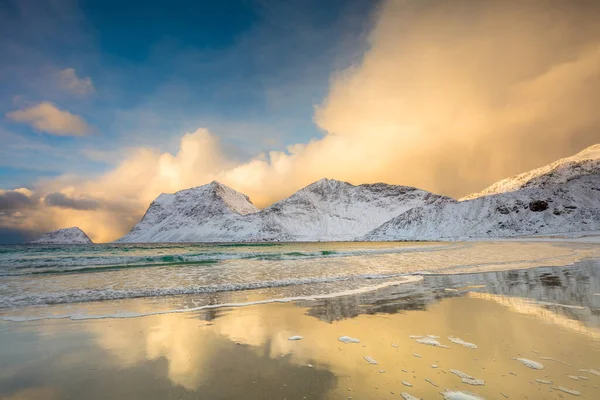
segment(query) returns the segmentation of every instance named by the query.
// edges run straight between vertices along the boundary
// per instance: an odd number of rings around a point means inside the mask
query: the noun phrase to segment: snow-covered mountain
[[[346,182],[329,179],[322,179],[298,191],[289,197],[272,205],[261,212],[263,239],[276,239],[281,237],[299,241],[328,241],[351,240],[366,233],[392,218],[414,207],[435,204],[444,204],[455,200],[412,187],[391,185],[382,183],[355,185]]]
[[[245,195],[217,182],[195,188],[181,191],[171,195],[163,194],[153,202],[140,222],[118,242],[190,242],[241,241],[328,241],[351,240],[370,231],[384,222],[413,207],[455,201],[449,198],[410,187],[389,185],[380,183],[355,186],[345,182],[327,179],[322,179],[261,211],[256,208]]]
[[[40,238],[29,243],[36,244],[91,244],[92,242],[88,236],[78,227],[72,227],[57,230],[43,234]]]
[[[214,181],[209,184],[177,192],[173,194],[162,194],[153,201],[139,223],[134,226],[128,234],[118,240],[118,242],[189,242],[242,240],[248,232],[243,228],[253,222],[245,217],[260,211],[251,202],[248,197],[218,182]]]
[[[566,158],[532,171],[499,181],[483,191],[466,197],[461,202],[440,204],[414,208],[385,223],[364,236],[364,240],[443,239],[453,239],[499,237],[539,234],[552,234],[600,230],[600,145],[594,145],[572,157]]]
[[[596,175],[600,174],[600,143],[589,147],[571,157],[560,159],[552,163],[530,171],[509,178],[503,179],[493,184],[480,192],[471,194],[459,200],[463,201],[499,193],[511,192],[526,188],[540,188],[551,187],[566,183],[573,179],[589,175]]]

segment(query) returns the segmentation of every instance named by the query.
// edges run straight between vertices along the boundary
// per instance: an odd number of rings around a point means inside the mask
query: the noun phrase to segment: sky
[[[531,0],[526,2],[452,0],[297,0],[287,1],[251,0],[144,2],[40,0],[1,0],[0,5],[0,233],[0,243],[24,242],[50,230],[78,225],[97,242],[113,241],[130,230],[156,196],[218,180],[248,195],[262,208],[321,178],[341,179],[355,184],[377,182],[408,185],[457,198],[480,190],[498,180],[573,154],[600,140],[600,3],[596,1]]]

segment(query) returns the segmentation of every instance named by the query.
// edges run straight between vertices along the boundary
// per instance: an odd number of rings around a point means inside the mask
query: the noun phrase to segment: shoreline
[[[248,305],[244,307],[214,307],[186,313],[153,315],[131,318],[14,322],[0,321],[0,378],[0,397],[11,399],[113,398],[182,399],[205,398],[286,399],[393,399],[405,392],[417,398],[440,398],[440,392],[474,393],[482,399],[511,398],[559,399],[568,395],[561,387],[588,399],[600,395],[600,364],[600,317],[591,311],[600,309],[600,264],[596,261],[583,261],[572,267],[545,267],[455,275],[426,275],[418,282],[339,297]],[[360,343],[341,343],[342,335],[358,339]]]
[[[466,277],[482,277],[492,274],[522,273],[527,271],[552,270],[568,270],[586,262],[590,262],[600,267],[600,258],[596,257],[582,259],[571,264],[557,265],[538,265],[514,268],[503,268],[505,265],[498,269],[487,269],[482,271],[474,270],[444,272],[444,270],[430,273],[413,273],[389,275],[379,279],[386,279],[403,278],[399,281],[395,280],[386,282],[376,285],[366,286],[331,293],[301,296],[296,296],[209,304],[195,307],[155,311],[135,312],[121,312],[117,310],[116,313],[96,315],[79,315],[75,314],[38,316],[2,315],[7,312],[0,311],[0,321],[15,323],[50,320],[68,320],[75,321],[121,319],[140,318],[151,316],[174,314],[192,314],[198,311],[248,307],[258,305],[266,305],[276,303],[298,303],[315,302],[328,299],[341,299],[369,293],[377,293],[383,289],[403,287],[408,292],[418,290],[423,284],[425,279],[443,278],[448,279]],[[88,303],[66,303],[65,306],[94,306],[119,301],[155,300],[153,298],[143,297],[109,300],[101,300]],[[478,288],[471,285],[464,288],[440,288],[449,292],[466,293]],[[244,290],[222,293],[237,293],[241,295],[252,292],[256,289],[242,289]],[[157,300],[166,299],[170,297],[192,296],[190,293],[176,296],[161,296]],[[290,284],[290,286],[312,285],[308,284]],[[600,289],[594,295],[600,298]],[[567,305],[553,304],[557,306],[574,307]],[[40,307],[52,307],[55,305],[46,305]],[[369,281],[377,279],[366,278]]]

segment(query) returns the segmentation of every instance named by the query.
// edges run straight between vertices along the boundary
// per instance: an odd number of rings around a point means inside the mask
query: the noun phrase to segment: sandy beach
[[[317,300],[216,308],[198,311],[131,318],[57,319],[0,323],[0,396],[4,399],[124,399],[137,398],[160,399],[359,399],[424,398],[475,399],[479,397],[451,397],[461,392],[487,399],[558,399],[578,396],[589,399],[600,397],[600,262],[587,260],[571,266],[468,274],[424,276],[423,281],[356,295]],[[340,341],[342,336],[360,340],[357,344]]]

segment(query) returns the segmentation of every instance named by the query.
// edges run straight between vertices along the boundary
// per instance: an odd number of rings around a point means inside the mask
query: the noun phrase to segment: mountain
[[[118,242],[188,242],[240,240],[247,234],[243,229],[243,225],[244,217],[258,212],[260,210],[252,204],[248,197],[218,182],[214,181],[209,184],[177,192],[173,194],[162,194],[153,201],[139,223],[134,226],[128,234],[118,240]]]
[[[38,239],[29,243],[33,244],[91,244],[93,243],[90,239],[80,228],[76,227],[73,227],[56,230],[51,232],[45,233]]]
[[[346,182],[329,179],[322,179],[298,191],[289,197],[272,205],[261,212],[263,232],[267,233],[260,239],[275,239],[281,237],[297,241],[329,241],[352,240],[361,235],[366,233],[392,218],[414,207],[433,204],[443,204],[455,200],[411,187],[391,185],[382,183],[355,185]]]
[[[348,183],[329,179],[322,179],[261,211],[256,208],[245,195],[217,182],[178,192],[172,195],[162,194],[153,202],[140,222],[118,242],[187,242],[272,241],[330,241],[351,240],[368,232],[393,217],[413,207],[455,201],[449,198],[410,187],[389,185],[380,183],[354,186]]]
[[[587,148],[573,156],[561,159],[545,166],[508,178],[499,181],[480,192],[469,195],[459,200],[469,200],[489,195],[516,191],[525,188],[542,188],[551,187],[566,183],[573,179],[589,175],[596,175],[600,174],[600,143]]]
[[[600,145],[594,145],[573,156],[517,176],[499,181],[483,191],[466,197],[461,202],[440,204],[414,208],[385,223],[361,238],[365,240],[456,239],[505,237],[522,235],[563,233],[600,230]]]

